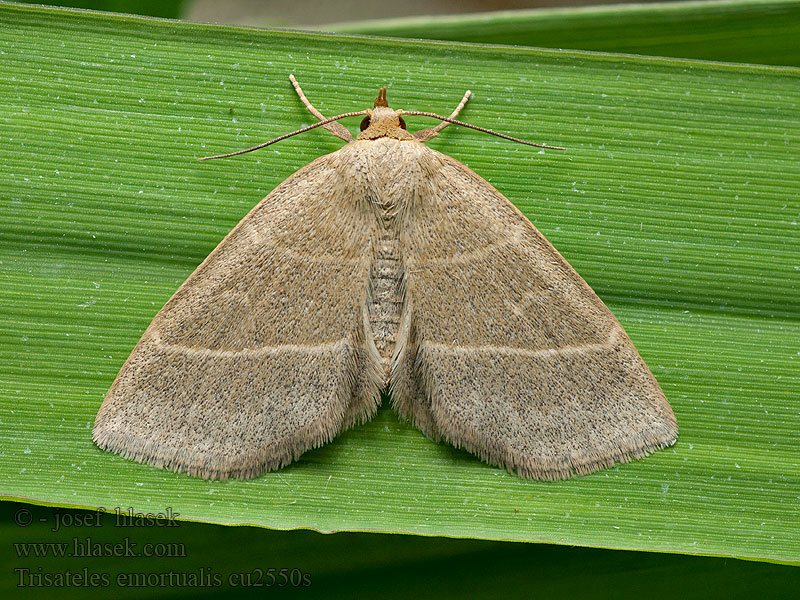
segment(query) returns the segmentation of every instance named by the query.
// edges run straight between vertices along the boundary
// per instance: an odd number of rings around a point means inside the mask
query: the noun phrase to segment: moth
[[[326,118],[310,104],[292,75],[296,92],[319,122],[251,149],[225,155],[241,154],[321,125],[348,143],[339,150],[310,162],[272,191],[219,244],[157,314],[117,376],[97,415],[92,437],[98,446],[138,461],[208,479],[247,478],[282,467],[376,413],[383,389],[389,391],[394,409],[433,440],[443,440],[524,478],[558,480],[635,459],[674,443],[678,434],[674,414],[660,387],[617,320],[588,285],[520,211],[495,188],[463,164],[424,145],[451,123],[518,140],[455,120],[470,92],[449,117],[389,108],[383,87],[371,109]],[[442,120],[438,126],[409,133],[403,116],[424,115]],[[355,140],[338,119],[364,115],[360,132]]]

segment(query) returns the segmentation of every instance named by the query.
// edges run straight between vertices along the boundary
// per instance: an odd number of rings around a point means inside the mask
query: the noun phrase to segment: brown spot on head
[[[388,107],[386,92],[386,88],[385,86],[380,89],[377,97],[374,103],[374,108],[381,107]]]
[[[400,116],[401,111],[395,111],[388,107],[378,107],[368,111],[367,116],[362,120],[361,127],[361,132],[357,137],[358,140],[377,139],[386,137],[403,140],[412,140],[414,136],[405,129],[405,123]]]
[[[361,133],[357,136],[358,140],[376,139],[385,137],[404,140],[410,140],[414,138],[406,129],[406,125],[400,115],[403,111],[390,109],[388,105],[386,91],[386,87],[382,87],[375,101],[373,109],[369,110],[360,125]]]

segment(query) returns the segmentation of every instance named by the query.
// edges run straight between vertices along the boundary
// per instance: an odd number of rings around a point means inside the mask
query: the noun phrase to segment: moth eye
[[[370,118],[371,117],[367,116],[362,121],[360,125],[360,130],[363,131],[365,130],[369,127],[370,123]]]
[[[405,130],[406,128],[406,124],[402,117],[398,117],[399,119],[399,123],[401,128]]]

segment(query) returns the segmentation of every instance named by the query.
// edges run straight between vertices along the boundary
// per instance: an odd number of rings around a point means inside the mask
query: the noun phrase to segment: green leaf
[[[0,497],[75,507],[130,507],[143,513],[171,509],[187,520],[331,531],[383,531],[728,556],[797,563],[800,419],[797,409],[800,251],[798,184],[800,73],[797,69],[716,64],[619,56],[252,30],[0,4],[3,76],[0,80],[0,311],[4,325],[0,333]],[[468,87],[476,94],[461,116],[472,123],[542,143],[564,145],[567,152],[538,151],[453,126],[429,144],[467,164],[519,206],[589,282],[620,319],[672,402],[681,430],[677,445],[642,461],[555,484],[523,480],[423,436],[385,406],[376,417],[280,471],[247,481],[208,482],[142,465],[96,449],[91,440],[93,418],[115,375],[156,311],[229,230],[273,187],[311,159],[341,147],[341,141],[318,129],[252,155],[199,164],[198,156],[244,148],[313,122],[287,82],[293,72],[316,107],[330,115],[371,106],[379,84],[387,83],[393,106],[448,113]],[[409,127],[429,125],[421,117]]]
[[[575,8],[505,11],[460,15],[412,17],[329,25],[324,28],[329,31],[409,38],[421,38],[489,44],[502,44],[612,52],[736,62],[800,66],[800,4],[795,0],[736,0],[726,1],[629,4]]]

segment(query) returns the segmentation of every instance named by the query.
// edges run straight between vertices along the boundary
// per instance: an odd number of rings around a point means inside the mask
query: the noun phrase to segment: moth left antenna
[[[354,116],[358,116],[366,114],[367,110],[352,112],[342,114],[332,117],[323,120],[295,131],[275,138],[269,141],[246,149],[225,154],[203,157],[197,159],[203,161],[234,156],[254,151],[260,149],[298,134],[303,133],[312,129],[323,126],[343,118]]]

